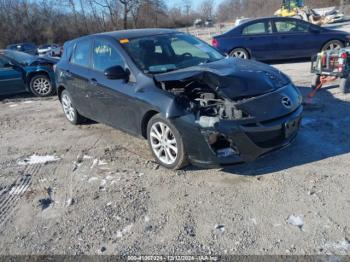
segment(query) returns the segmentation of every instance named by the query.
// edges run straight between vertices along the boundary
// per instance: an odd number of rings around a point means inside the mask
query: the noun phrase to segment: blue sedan
[[[55,92],[54,75],[53,67],[58,60],[47,58],[43,58],[16,51],[6,50],[0,51],[0,95],[7,95],[26,92],[30,92],[37,96],[43,97],[52,95]]]
[[[270,60],[304,58],[310,58],[323,50],[338,49],[348,45],[350,38],[350,34],[346,32],[324,28],[298,19],[277,17],[271,17],[252,20],[244,23],[221,35],[213,37],[212,45],[231,56],[245,59]]]

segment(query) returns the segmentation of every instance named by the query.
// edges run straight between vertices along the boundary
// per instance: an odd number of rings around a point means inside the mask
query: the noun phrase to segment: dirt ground
[[[350,142],[349,138],[350,122],[350,96],[343,95],[337,87],[324,89],[316,96],[315,105],[306,107],[302,127],[296,141],[289,147],[260,159],[253,163],[228,167],[223,169],[201,169],[190,167],[183,171],[169,171],[154,163],[146,142],[101,124],[74,126],[68,123],[56,98],[40,99],[26,96],[5,98],[0,101],[0,254],[114,254],[129,255],[152,254],[202,255],[221,254],[350,254]],[[288,74],[305,95],[310,91],[310,62],[274,65]]]

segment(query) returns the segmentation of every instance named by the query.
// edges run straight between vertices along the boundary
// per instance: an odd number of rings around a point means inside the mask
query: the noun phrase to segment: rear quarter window
[[[91,41],[89,40],[82,40],[78,42],[77,42],[70,60],[71,63],[77,65],[85,67],[89,67],[90,63],[90,55]]]
[[[64,55],[63,56],[64,60],[70,60],[70,58],[72,54],[74,44],[70,42],[66,43],[65,43],[63,47],[64,51]]]

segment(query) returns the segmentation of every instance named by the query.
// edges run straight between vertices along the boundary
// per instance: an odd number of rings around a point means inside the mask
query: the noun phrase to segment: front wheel
[[[232,50],[229,55],[232,57],[234,57],[244,59],[248,59],[250,58],[249,54],[246,49],[240,48],[235,48],[237,49]]]
[[[176,128],[169,121],[157,114],[149,121],[147,129],[147,136],[149,145],[152,152],[157,162],[161,165],[169,169],[175,170],[180,169],[184,167],[188,164],[187,156],[185,151],[182,138],[180,134]]]
[[[35,95],[39,97],[45,97],[53,95],[54,92],[51,80],[45,75],[41,74],[37,75],[35,75],[35,76],[31,78],[29,85],[31,92]]]

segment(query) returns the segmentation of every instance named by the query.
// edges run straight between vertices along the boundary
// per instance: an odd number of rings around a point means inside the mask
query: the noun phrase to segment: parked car
[[[32,55],[36,55],[37,53],[37,46],[33,43],[19,43],[17,44],[12,44],[7,46],[6,49],[18,51],[27,53]]]
[[[192,36],[169,29],[143,29],[96,34],[72,40],[64,45],[64,54],[56,67],[57,91],[66,118],[74,125],[83,122],[86,118],[109,125],[146,139],[155,158],[161,165],[173,169],[178,169],[190,162],[196,165],[209,167],[220,164],[229,164],[253,160],[266,153],[288,145],[294,140],[299,128],[303,108],[301,104],[301,94],[286,75],[272,67],[259,62],[226,57],[211,46]]]
[[[278,17],[267,18],[257,19],[246,22],[219,36],[215,36],[212,41],[212,45],[231,56],[246,59],[269,60],[304,58],[310,58],[323,50],[339,49],[349,44],[350,37],[349,33],[321,27],[298,19]]]
[[[55,87],[53,66],[58,60],[54,59],[42,58],[21,52],[8,50],[0,50],[0,95],[5,95],[26,92],[30,92],[37,96],[43,97],[51,95],[55,92]]]
[[[59,46],[56,44],[47,44],[43,45],[40,45],[37,49],[38,56],[39,55],[41,56],[46,55],[51,55],[52,50],[57,49]]]
[[[56,48],[52,48],[49,54],[50,56],[55,57],[61,57],[61,56],[63,52],[63,46],[59,46],[59,44]]]

